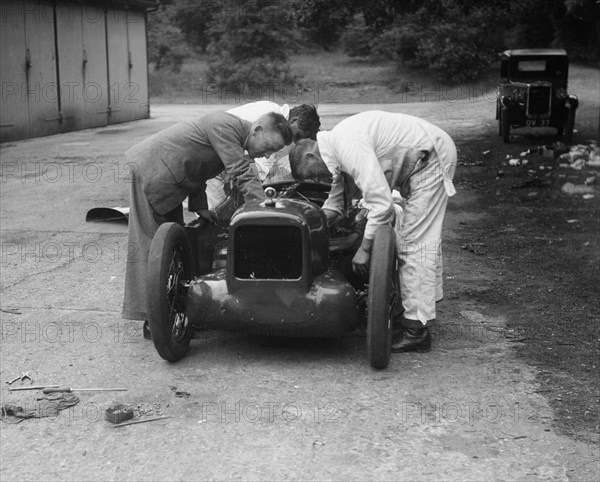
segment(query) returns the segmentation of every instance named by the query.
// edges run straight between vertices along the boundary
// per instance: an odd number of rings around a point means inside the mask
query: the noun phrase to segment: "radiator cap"
[[[265,190],[265,195],[267,198],[265,202],[265,206],[273,207],[276,205],[276,201],[275,197],[277,193],[276,189],[272,187],[267,187]]]

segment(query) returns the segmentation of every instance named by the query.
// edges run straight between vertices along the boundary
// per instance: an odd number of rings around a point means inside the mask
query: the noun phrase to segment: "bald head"
[[[317,142],[310,139],[304,139],[297,142],[292,148],[289,154],[290,167],[293,177],[298,181],[307,181],[331,184],[333,179],[332,175],[322,159]]]
[[[288,121],[280,114],[272,112],[263,115],[252,123],[250,133],[245,146],[250,156],[254,158],[261,157],[269,157],[273,153],[278,151],[292,142],[292,131]]]

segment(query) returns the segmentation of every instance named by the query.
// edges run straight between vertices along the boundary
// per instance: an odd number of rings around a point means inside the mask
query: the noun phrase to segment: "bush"
[[[401,62],[409,62],[415,59],[419,43],[419,39],[422,34],[421,28],[413,24],[406,25],[395,25],[385,31],[371,41],[371,55],[376,58],[398,60]]]
[[[370,43],[372,39],[373,35],[369,34],[362,15],[356,15],[353,19],[352,23],[346,28],[340,39],[342,48],[345,53],[351,57],[361,57],[369,55],[371,51],[371,47]]]
[[[173,12],[171,7],[163,5],[159,10],[148,15],[147,39],[148,51],[148,62],[153,63],[156,70],[169,69],[175,72],[180,72],[184,60],[188,55],[189,50],[180,29],[173,25],[172,20]]]
[[[249,0],[239,2],[236,9],[226,8],[212,21],[208,34],[210,39],[207,47],[208,61],[208,80],[232,92],[241,92],[245,89],[259,85],[294,82],[295,78],[291,75],[288,63],[288,54],[295,49],[295,39],[286,24],[285,13],[275,2]]]
[[[486,33],[480,28],[451,23],[442,23],[432,28],[418,40],[418,46],[415,58],[413,62],[415,65],[427,68],[434,72],[441,80],[458,83],[479,78],[487,72],[493,60],[493,52],[480,45],[480,40]]]

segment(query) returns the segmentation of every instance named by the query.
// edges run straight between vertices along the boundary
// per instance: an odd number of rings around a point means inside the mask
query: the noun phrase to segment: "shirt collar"
[[[340,171],[340,167],[339,162],[336,157],[331,135],[331,131],[319,131],[317,134],[317,141],[321,157],[334,178],[338,175]]]

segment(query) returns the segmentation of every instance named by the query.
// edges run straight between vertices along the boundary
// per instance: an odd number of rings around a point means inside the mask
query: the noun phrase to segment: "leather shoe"
[[[392,353],[401,353],[410,351],[423,352],[429,352],[431,349],[431,336],[427,327],[419,328],[414,328],[404,327],[400,333],[393,335],[391,349]]]
[[[151,333],[149,326],[149,322],[148,321],[144,321],[143,328],[143,335],[144,339],[149,340],[153,339],[152,338]]]

